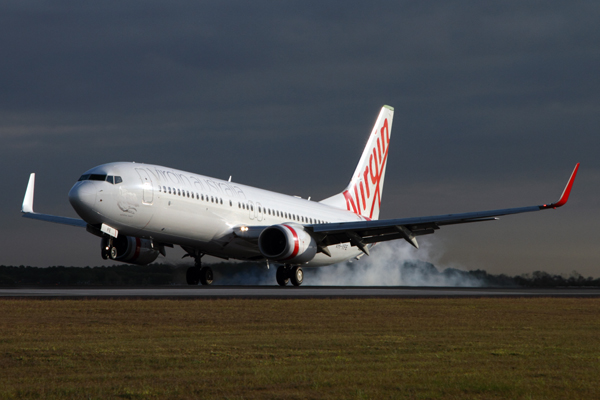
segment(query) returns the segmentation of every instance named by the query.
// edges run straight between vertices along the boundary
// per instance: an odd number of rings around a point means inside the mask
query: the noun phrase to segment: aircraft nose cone
[[[81,218],[89,222],[89,219],[95,214],[94,209],[96,202],[96,197],[97,191],[93,182],[85,181],[81,182],[77,182],[70,191],[68,197],[72,206]]]

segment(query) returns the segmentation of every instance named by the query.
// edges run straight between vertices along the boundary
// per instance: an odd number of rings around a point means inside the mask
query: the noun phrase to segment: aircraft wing
[[[320,248],[340,243],[349,242],[354,246],[358,247],[368,255],[368,244],[397,239],[404,239],[417,248],[416,236],[424,235],[433,233],[442,226],[448,225],[495,220],[500,216],[557,208],[563,206],[568,200],[575,177],[579,167],[579,162],[575,167],[560,198],[556,203],[533,206],[456,214],[397,219],[336,223],[309,225],[305,227],[317,242]]]
[[[80,219],[36,213],[33,210],[34,189],[35,181],[35,173],[31,173],[22,206],[21,212],[23,213],[23,217],[66,225],[81,227],[86,227],[87,223]]]

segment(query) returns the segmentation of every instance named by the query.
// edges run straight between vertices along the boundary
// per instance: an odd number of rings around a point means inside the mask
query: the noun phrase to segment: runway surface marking
[[[600,297],[600,288],[569,288],[547,289],[507,288],[438,288],[378,287],[227,287],[184,287],[124,288],[31,288],[0,288],[0,297],[32,297],[51,298],[56,297],[79,298],[91,297],[124,298],[132,297],[137,298],[201,298],[224,297],[266,298],[367,297],[530,297],[534,296],[557,297]]]

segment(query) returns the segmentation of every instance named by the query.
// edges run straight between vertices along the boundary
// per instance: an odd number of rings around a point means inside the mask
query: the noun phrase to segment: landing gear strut
[[[303,271],[300,266],[296,266],[292,267],[287,265],[284,265],[277,268],[276,277],[277,283],[281,286],[286,286],[290,280],[294,286],[300,286],[303,282]]]
[[[189,267],[186,273],[186,281],[188,285],[197,285],[200,283],[203,285],[212,285],[213,281],[213,270],[209,267],[202,267],[201,259],[204,254],[200,253],[194,249],[190,249],[184,248],[188,254],[186,256],[194,257],[195,261],[195,265],[193,267]]]

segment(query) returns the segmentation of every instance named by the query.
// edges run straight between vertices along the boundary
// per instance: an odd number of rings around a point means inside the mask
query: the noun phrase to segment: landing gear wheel
[[[297,266],[292,268],[290,276],[292,284],[295,286],[300,286],[303,282],[303,271],[301,267]]]
[[[200,281],[200,268],[196,267],[190,267],[187,269],[186,276],[186,281],[188,285],[197,285]]]
[[[289,280],[289,271],[287,267],[283,266],[279,266],[277,269],[276,273],[276,277],[277,283],[281,286],[285,286],[288,284]]]
[[[202,285],[212,285],[213,281],[213,272],[211,268],[207,267],[203,267],[200,271],[200,281]]]
[[[110,253],[109,255],[112,260],[116,260],[118,255],[117,252],[117,248],[115,247],[111,247],[110,249]]]

